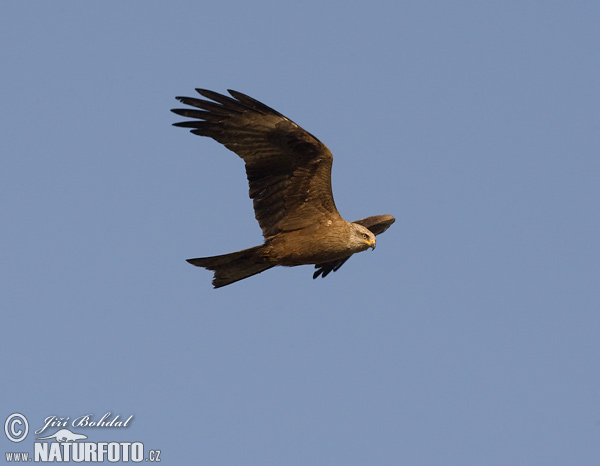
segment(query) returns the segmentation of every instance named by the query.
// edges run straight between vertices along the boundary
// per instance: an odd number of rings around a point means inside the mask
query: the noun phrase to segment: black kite
[[[315,264],[316,271],[313,278],[338,270],[353,254],[370,248],[375,249],[375,235],[382,233],[396,221],[391,215],[374,216],[350,223],[344,220],[338,212],[334,202],[331,184],[332,153],[315,137],[275,110],[244,94],[229,89],[230,97],[209,90],[195,89],[198,93],[209,100],[187,97],[177,97],[178,101],[198,109],[172,109],[175,114],[195,119],[174,124],[190,129],[193,134],[210,137],[234,152],[244,160],[249,187],[249,195],[253,202],[256,218],[261,228],[265,240],[263,245],[220,256],[190,259],[189,263],[214,271],[213,286],[218,288],[262,272],[277,265],[288,266]]]

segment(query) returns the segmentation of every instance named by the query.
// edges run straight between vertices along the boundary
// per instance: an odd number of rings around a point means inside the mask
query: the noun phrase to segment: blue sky
[[[316,2],[168,2],[3,2],[0,8],[2,87],[0,91],[3,166],[0,177],[3,226],[0,230],[2,422],[13,412],[24,413],[34,430],[49,416],[135,415],[127,429],[71,429],[97,441],[142,441],[147,449],[161,449],[163,464],[262,465],[418,465],[597,464],[600,460],[600,142],[600,6],[595,2]],[[244,92],[277,109],[328,144],[334,155],[333,188],[338,208],[347,221],[377,214],[394,214],[397,223],[379,239],[376,251],[359,254],[333,275],[313,281],[311,267],[278,268],[219,290],[211,289],[211,273],[186,264],[186,258],[226,253],[261,243],[248,196],[242,160],[216,143],[171,126],[176,95],[194,95],[194,87]],[[2,438],[1,451],[33,451],[33,432],[19,445]]]

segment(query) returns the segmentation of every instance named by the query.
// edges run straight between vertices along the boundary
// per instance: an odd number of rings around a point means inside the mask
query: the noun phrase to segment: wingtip
[[[172,124],[173,126],[186,128],[190,128],[193,130],[197,130],[202,123],[203,122],[201,122],[197,120],[192,120],[188,121],[178,122]]]
[[[195,91],[202,96],[209,99],[214,100],[216,100],[214,98],[215,96],[219,96],[220,94],[214,91],[202,88],[195,88]]]
[[[188,117],[190,112],[192,112],[195,110],[189,109],[173,108],[175,109],[171,109],[170,111],[180,116]]]

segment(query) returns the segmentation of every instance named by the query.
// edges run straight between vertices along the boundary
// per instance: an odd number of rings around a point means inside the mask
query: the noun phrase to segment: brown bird
[[[342,218],[335,206],[331,184],[332,155],[328,148],[315,137],[275,110],[256,100],[239,92],[229,90],[230,97],[209,90],[195,89],[198,93],[209,100],[187,97],[176,97],[184,104],[197,108],[173,109],[176,114],[194,119],[173,125],[192,129],[191,133],[212,138],[234,152],[244,160],[249,187],[249,195],[253,202],[256,217],[265,239],[264,244],[240,251],[218,256],[190,259],[189,263],[214,271],[213,286],[218,288],[246,278],[278,265],[287,266],[315,264],[316,271],[312,277],[326,276],[332,271],[337,271],[353,254],[370,248],[375,249],[376,242],[375,235],[383,233],[396,220],[390,215],[373,216],[350,223]]]

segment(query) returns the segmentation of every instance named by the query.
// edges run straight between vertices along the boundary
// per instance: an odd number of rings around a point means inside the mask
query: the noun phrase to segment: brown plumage
[[[345,221],[338,212],[334,202],[331,185],[332,153],[315,137],[278,112],[256,100],[239,92],[229,90],[230,97],[209,90],[195,89],[198,93],[209,100],[187,97],[176,97],[181,102],[196,108],[172,109],[175,114],[194,119],[174,125],[189,128],[193,134],[211,137],[244,159],[249,187],[249,195],[253,202],[256,218],[262,230],[265,241],[263,245],[225,255],[187,260],[192,264],[214,271],[213,287],[221,287],[259,273],[277,265],[290,266],[314,264],[317,270],[312,277],[324,276],[339,269],[352,254],[375,247],[375,235],[382,233],[395,221],[394,217],[387,215],[370,217],[351,223]]]

